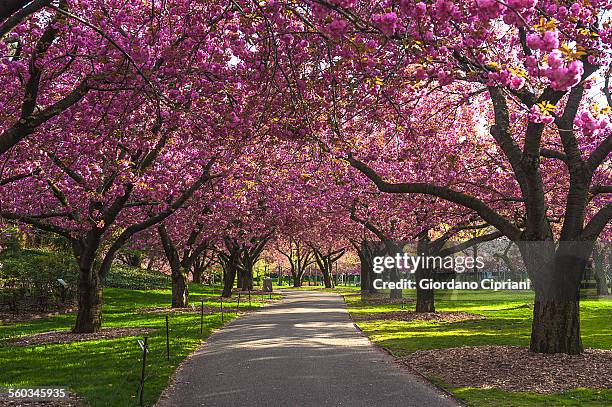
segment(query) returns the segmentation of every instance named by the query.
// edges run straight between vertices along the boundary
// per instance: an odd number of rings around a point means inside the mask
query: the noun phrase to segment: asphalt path
[[[285,291],[283,300],[236,319],[214,334],[177,371],[173,383],[158,402],[158,407],[177,406],[185,407],[194,406],[286,406],[290,407],[305,406],[384,406],[458,406],[457,402],[433,386],[398,365],[391,356],[371,345],[367,338],[356,329],[350,318],[343,300],[339,294],[313,291]]]

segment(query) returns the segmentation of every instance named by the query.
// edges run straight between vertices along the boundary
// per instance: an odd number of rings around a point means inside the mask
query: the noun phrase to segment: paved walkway
[[[238,318],[213,335],[179,371],[176,376],[176,383],[160,401],[157,406],[220,406],[285,406],[289,407],[314,406],[386,407],[391,406],[457,406],[456,402],[448,398],[435,388],[395,365],[389,355],[373,347],[365,337],[357,331],[350,319],[342,298],[338,294],[319,292],[287,291],[285,299],[251,314]]]

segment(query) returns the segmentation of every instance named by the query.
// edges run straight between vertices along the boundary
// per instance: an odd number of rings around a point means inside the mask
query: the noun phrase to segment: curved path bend
[[[283,300],[236,319],[209,337],[208,341],[189,358],[176,373],[173,384],[160,399],[158,407],[179,406],[183,407],[200,406],[220,407],[317,406],[383,407],[398,406],[458,406],[457,402],[429,384],[398,366],[389,355],[374,347],[354,326],[341,296],[334,293],[307,291],[285,291]]]

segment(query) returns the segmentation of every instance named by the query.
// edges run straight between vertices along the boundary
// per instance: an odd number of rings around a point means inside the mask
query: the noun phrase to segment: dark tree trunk
[[[199,267],[194,265],[192,268],[192,282],[194,283],[201,284],[202,282],[202,276],[204,271],[203,268]]]
[[[245,268],[243,274],[242,289],[245,290],[253,290],[253,270],[252,265],[246,263]]]
[[[187,270],[179,270],[176,272],[173,271],[172,276],[172,308],[183,308],[188,307],[189,303],[188,298],[188,274]]]
[[[416,307],[416,313],[424,313],[435,312],[434,290],[430,289],[422,289],[417,286],[416,290],[417,294]]]
[[[245,275],[244,270],[241,269],[237,271],[237,288],[242,291],[245,290],[244,283],[245,285]]]
[[[369,265],[367,264],[365,258],[364,260],[365,255],[359,252],[360,264],[360,289],[362,293],[369,293],[370,281]]]
[[[435,312],[434,289],[429,289],[421,288],[421,281],[425,280],[426,281],[434,278],[433,270],[425,266],[424,268],[422,264],[415,270],[416,290],[416,313],[424,313]],[[417,245],[417,253],[427,257],[430,253],[430,241],[427,232],[426,232],[420,236]]]
[[[373,267],[372,252],[365,248],[363,248],[357,251],[360,259],[360,287],[362,296],[365,295],[375,294],[377,290],[375,289],[374,284],[375,276],[373,271]]]
[[[293,287],[297,288],[302,286],[302,276],[299,272],[294,274],[293,275]]]
[[[222,297],[228,298],[231,297],[233,287],[236,276],[236,268],[231,266],[232,265],[228,265],[224,267],[223,280],[223,284],[224,284],[222,293]]]
[[[531,352],[544,353],[556,353],[579,354],[583,351],[580,333],[579,304],[578,298],[574,300],[564,299],[551,299],[544,299],[536,300],[534,304],[534,312],[530,348]]]
[[[142,254],[138,253],[127,253],[125,254],[124,255],[124,261],[127,266],[138,268],[141,266],[142,260]]]
[[[321,270],[321,271],[323,275],[324,284],[325,288],[333,288],[333,286],[331,276],[331,270],[327,269],[327,267]]]
[[[536,293],[534,305],[530,350],[539,353],[555,353],[580,354],[583,349],[580,332],[579,303],[580,285],[590,251],[588,244],[569,242],[562,242],[556,250],[549,244],[542,243],[534,245],[531,249],[522,249],[522,254],[531,278],[534,283]]]
[[[373,270],[373,257],[375,254],[375,248],[371,247],[372,243],[364,242],[359,246],[356,247],[360,261],[360,286],[362,294],[364,293],[369,294],[373,294],[377,292],[374,285],[375,276]]]
[[[98,273],[95,271],[93,266],[89,267],[81,268],[79,275],[78,310],[76,322],[72,332],[79,333],[93,333],[97,332],[101,329],[102,315],[102,302],[103,296],[102,291],[102,287]]]

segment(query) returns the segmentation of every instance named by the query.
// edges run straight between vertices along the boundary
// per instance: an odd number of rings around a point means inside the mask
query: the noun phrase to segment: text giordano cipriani
[[[412,255],[407,253],[399,253],[394,256],[373,256],[373,272],[380,275],[386,270],[396,269],[400,272],[414,274],[418,267],[431,270],[447,270],[452,269],[458,273],[476,269],[480,271],[486,266],[481,256],[474,257],[468,256],[448,256],[444,257],[438,256]],[[509,279],[500,281],[492,278],[484,278],[479,281],[457,281],[453,279],[446,281],[436,281],[432,278],[413,281],[402,277],[399,281],[384,281],[382,277],[373,280],[374,289],[413,289],[417,288],[426,289],[440,289],[473,290],[481,289],[498,291],[503,290],[530,290],[530,281],[513,281]]]

